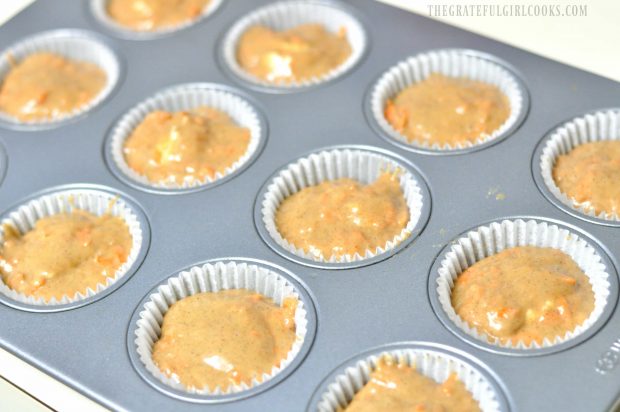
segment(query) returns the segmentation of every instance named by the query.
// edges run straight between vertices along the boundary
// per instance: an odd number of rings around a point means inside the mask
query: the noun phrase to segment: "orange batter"
[[[36,53],[27,57],[18,63],[13,62],[12,68],[4,79],[0,88],[0,110],[21,120],[27,121],[51,119],[70,113],[90,102],[101,92],[106,83],[106,74],[99,66],[88,62],[74,61],[52,53]]]
[[[463,272],[456,280],[451,299],[456,312],[462,319],[479,330],[499,339],[502,343],[523,341],[527,345],[536,342],[541,344],[544,338],[553,339],[575,329],[589,317],[594,307],[594,294],[588,278],[570,256],[556,249],[526,246],[508,249],[479,261]]]
[[[480,407],[454,372],[441,384],[417,372],[416,369],[405,364],[400,364],[387,357],[378,361],[376,369],[371,373],[371,379],[355,396],[346,409],[347,412],[375,412],[379,411],[402,412],[480,412]]]
[[[275,83],[279,82],[290,83],[324,75],[344,63],[351,54],[352,49],[347,39],[346,32],[344,28],[335,34],[329,32],[321,24],[304,24],[285,31],[279,32],[263,26],[252,26],[241,37],[237,51],[237,60],[244,69],[258,78]]]
[[[130,28],[134,30],[145,31],[153,30],[175,26],[198,18],[209,4],[211,0],[109,0],[107,3],[107,11],[111,18],[121,25]]]
[[[500,127],[510,116],[510,104],[508,98],[495,86],[486,83],[465,78],[454,78],[434,73],[424,80],[407,87],[386,103],[384,116],[394,129],[406,137],[409,142],[431,145],[436,144],[453,146],[466,143],[475,143],[478,139],[489,135]]]
[[[277,228],[284,239],[308,253],[325,257],[359,254],[363,257],[368,249],[373,251],[378,247],[384,247],[386,243],[401,233],[409,219],[409,211],[399,181],[397,174],[384,172],[373,184],[363,185],[354,180],[346,178],[324,182],[318,185],[305,188],[285,199],[277,210],[275,219]]]
[[[0,272],[3,282],[10,288],[20,293],[49,301],[53,298],[60,300],[64,295],[72,297],[78,292],[85,294],[88,288],[96,290],[98,284],[105,284],[108,277],[113,277],[121,265],[126,262],[132,243],[130,232],[125,222],[121,218],[108,215],[96,216],[83,210],[76,210],[71,213],[63,213],[43,218],[37,221],[33,229],[22,235],[10,226],[4,225],[5,238],[0,251]]]
[[[228,115],[220,111],[207,107],[200,107],[191,112],[174,112],[156,111],[148,114],[127,139],[124,144],[124,156],[129,167],[152,182],[159,183],[173,183],[178,184],[196,182],[202,182],[207,178],[213,178],[217,172],[222,173],[246,153],[250,140],[250,130],[236,125]]]
[[[201,389],[208,387],[212,392],[217,387],[225,391],[230,385],[250,384],[253,378],[261,381],[263,373],[269,373],[287,357],[296,339],[294,316],[298,302],[296,298],[285,298],[282,307],[278,306],[270,299],[255,292],[243,289],[238,289],[209,293],[201,293],[184,298],[173,305],[164,316],[161,338],[154,344],[152,358],[162,372],[171,377],[176,376],[185,387]]]
[[[556,184],[562,192],[579,203],[588,202],[598,215],[602,212],[620,214],[620,140],[615,140],[594,142],[580,145],[564,155],[559,156],[553,170],[553,177]]]

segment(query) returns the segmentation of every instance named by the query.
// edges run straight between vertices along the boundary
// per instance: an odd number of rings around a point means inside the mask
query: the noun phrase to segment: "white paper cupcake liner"
[[[36,222],[42,218],[63,213],[69,213],[75,210],[83,210],[99,216],[109,213],[124,220],[132,237],[132,245],[126,261],[119,268],[113,276],[107,278],[105,283],[99,283],[95,289],[88,288],[85,293],[79,291],[72,296],[63,296],[60,300],[53,298],[49,301],[20,293],[10,288],[0,279],[0,292],[15,301],[24,304],[44,306],[65,305],[89,298],[101,292],[115,283],[126,274],[138,257],[143,241],[143,233],[138,218],[129,206],[119,197],[113,194],[91,189],[69,189],[45,195],[30,201],[5,215],[1,223],[0,232],[0,244],[4,243],[4,229],[5,225],[11,226],[22,234],[34,229]]]
[[[120,24],[111,17],[107,11],[107,6],[108,0],[91,0],[90,5],[91,12],[96,19],[105,27],[120,37],[137,40],[147,40],[160,37],[171,34],[194,25],[205,19],[215,12],[222,4],[222,0],[211,0],[203,10],[200,16],[175,25],[163,27],[152,30],[135,30]]]
[[[192,394],[207,395],[223,395],[245,391],[269,380],[286,368],[293,360],[299,352],[307,332],[307,313],[304,303],[295,287],[283,276],[269,269],[258,265],[231,261],[221,261],[214,263],[208,263],[202,266],[194,266],[190,270],[181,272],[176,276],[171,278],[151,295],[140,313],[136,326],[134,343],[140,359],[147,369],[155,378],[174,389]],[[298,299],[298,305],[295,314],[295,321],[297,338],[286,358],[281,360],[280,364],[274,366],[270,373],[264,375],[259,379],[254,378],[250,384],[232,385],[227,388],[189,388],[182,384],[176,376],[170,377],[166,376],[153,361],[152,356],[153,346],[160,336],[164,316],[173,304],[186,297],[205,292],[217,292],[231,289],[249,289],[272,299],[277,305],[281,305],[286,297],[294,297]]]
[[[206,185],[214,182],[237,171],[256,153],[259,146],[264,127],[257,112],[249,102],[233,93],[205,84],[185,84],[163,90],[134,107],[118,121],[111,134],[109,147],[105,150],[111,150],[111,157],[116,166],[122,173],[133,181],[145,186],[161,189],[187,189]],[[229,115],[238,126],[250,129],[250,140],[246,152],[222,173],[217,172],[214,177],[208,177],[202,181],[194,180],[180,184],[169,182],[151,182],[147,177],[136,172],[126,162],[123,152],[124,142],[149,113],[158,110],[172,112],[193,110],[202,106],[207,106],[221,111]]]
[[[517,78],[508,70],[499,64],[469,51],[456,49],[432,51],[416,55],[398,63],[382,75],[373,87],[370,97],[370,108],[373,118],[383,131],[390,137],[401,143],[419,148],[446,151],[468,148],[485,143],[500,137],[515,126],[526,109],[525,104],[524,90]],[[436,143],[432,144],[425,142],[411,141],[392,127],[385,117],[384,112],[387,100],[392,99],[400,92],[410,86],[425,80],[431,73],[438,73],[451,77],[464,77],[472,80],[484,82],[497,87],[508,98],[510,105],[510,114],[508,118],[499,128],[488,135],[480,136],[474,143],[470,142],[459,143],[453,146],[448,144],[440,145]]]
[[[583,333],[595,323],[601,316],[607,303],[610,292],[609,275],[600,255],[588,242],[572,232],[549,223],[531,220],[527,221],[519,219],[513,221],[505,220],[500,223],[496,222],[475,229],[455,241],[443,258],[438,271],[437,288],[438,300],[450,320],[465,333],[481,341],[505,348],[529,350],[549,347],[560,344],[574,338]],[[507,249],[519,246],[549,247],[562,251],[571,257],[589,279],[595,298],[593,311],[583,324],[561,336],[550,339],[545,338],[541,344],[534,342],[527,346],[523,341],[514,342],[510,340],[503,342],[472,327],[455,312],[451,302],[452,289],[458,276],[476,262]]]
[[[362,24],[338,3],[332,3],[316,1],[288,1],[270,4],[260,8],[241,18],[227,33],[222,44],[222,57],[229,69],[238,77],[248,82],[268,88],[276,88],[286,90],[293,90],[316,85],[336,78],[348,71],[359,62],[364,55],[367,43],[367,36]],[[346,61],[326,74],[300,81],[286,82],[268,82],[249,73],[239,65],[236,56],[239,41],[242,35],[250,28],[257,25],[265,26],[277,31],[284,31],[300,25],[310,23],[317,23],[322,25],[330,32],[337,33],[340,28],[345,27],[348,40],[352,50],[351,54]]]
[[[19,63],[28,56],[36,53],[47,52],[57,54],[72,60],[93,63],[103,70],[106,74],[106,84],[96,97],[84,105],[68,113],[50,119],[30,120],[21,120],[7,113],[0,111],[0,123],[17,127],[25,126],[38,127],[49,127],[58,125],[65,121],[85,113],[98,105],[109,96],[117,84],[121,75],[121,68],[118,58],[112,50],[87,31],[68,29],[57,30],[44,32],[28,37],[4,50],[0,55],[0,83],[12,69],[11,58]]]
[[[394,160],[375,152],[355,149],[336,149],[312,154],[289,165],[276,176],[269,185],[261,203],[262,220],[269,234],[280,247],[302,258],[320,262],[338,263],[351,262],[367,259],[388,252],[410,236],[419,221],[424,201],[420,185],[414,176],[405,167]],[[363,257],[358,254],[326,257],[319,252],[313,254],[296,247],[283,238],[277,229],[275,221],[276,212],[284,199],[307,187],[314,186],[326,181],[347,178],[359,181],[363,184],[369,184],[373,182],[384,172],[396,172],[400,172],[400,184],[409,212],[409,221],[403,230],[391,240],[384,245],[373,250],[367,250]]]
[[[371,374],[376,368],[378,361],[386,356],[391,358],[401,364],[405,364],[416,369],[419,373],[432,379],[441,384],[454,372],[476,401],[483,412],[495,412],[501,410],[498,396],[489,381],[476,369],[466,362],[462,360],[441,352],[420,348],[413,348],[409,349],[397,349],[377,353],[359,361],[352,366],[347,367],[327,388],[321,397],[317,405],[317,412],[335,412],[340,411],[348,406],[357,392],[361,390],[371,379]]]
[[[617,213],[607,212],[596,213],[590,202],[580,202],[562,192],[553,179],[553,169],[559,156],[567,154],[578,146],[586,143],[609,140],[620,140],[620,110],[615,109],[604,111],[600,111],[573,119],[556,129],[547,140],[542,152],[540,160],[540,170],[545,184],[552,194],[563,204],[585,215],[608,221],[620,222],[620,217]]]

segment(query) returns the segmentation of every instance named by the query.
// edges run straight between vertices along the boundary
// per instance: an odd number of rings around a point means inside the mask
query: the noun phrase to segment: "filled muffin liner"
[[[106,73],[106,83],[100,92],[89,102],[67,113],[51,118],[28,120],[22,120],[0,110],[0,123],[15,126],[48,127],[57,125],[64,121],[85,113],[97,106],[111,94],[121,76],[121,68],[118,58],[112,50],[87,31],[70,29],[61,29],[36,34],[26,38],[4,50],[0,55],[0,82],[3,82],[7,75],[12,70],[11,58],[18,63],[32,54],[46,52],[53,53],[75,61],[92,63],[96,65]]]
[[[34,229],[36,222],[43,218],[63,213],[70,213],[76,210],[81,210],[89,212],[97,216],[101,216],[108,213],[123,220],[127,226],[132,239],[132,243],[127,259],[117,270],[113,276],[107,277],[105,283],[99,283],[94,290],[89,288],[84,292],[76,292],[73,296],[65,295],[60,299],[53,298],[48,301],[18,292],[8,287],[0,276],[0,292],[14,301],[30,305],[47,306],[64,305],[80,301],[94,296],[114,284],[128,272],[138,257],[143,241],[143,232],[137,216],[127,204],[118,195],[90,189],[86,190],[70,189],[45,195],[35,199],[31,200],[5,215],[1,223],[0,232],[0,245],[4,243],[4,227],[7,225],[15,229],[22,235]]]
[[[478,402],[480,409],[484,412],[495,412],[501,410],[498,396],[488,380],[475,368],[465,361],[440,352],[422,348],[408,348],[379,352],[357,362],[352,366],[347,367],[328,386],[318,402],[316,410],[320,412],[335,412],[343,410],[352,402],[353,398],[371,379],[371,374],[376,368],[378,363],[382,358],[387,357],[398,363],[414,368],[422,375],[430,378],[439,383],[443,383],[451,374],[455,373],[471,395]]]
[[[171,34],[175,32],[189,27],[194,25],[208,17],[218,9],[222,3],[222,0],[211,0],[202,11],[199,17],[187,20],[174,25],[162,27],[151,30],[138,30],[123,25],[119,23],[108,14],[107,9],[107,4],[109,0],[91,0],[90,5],[91,12],[98,22],[108,29],[120,36],[126,38],[138,40],[147,40]]]
[[[491,223],[471,231],[455,241],[443,258],[439,267],[436,290],[440,304],[450,320],[465,333],[481,341],[503,348],[530,350],[550,347],[570,340],[585,332],[589,328],[600,318],[608,301],[610,293],[609,275],[601,257],[593,246],[573,232],[553,224],[531,220],[526,221],[519,219]],[[594,295],[594,307],[591,314],[582,324],[560,336],[544,339],[541,343],[534,341],[527,345],[522,339],[516,342],[511,339],[503,342],[471,326],[457,314],[451,302],[451,293],[458,276],[477,262],[504,250],[520,246],[548,247],[559,250],[570,256],[588,278]]]
[[[171,388],[191,394],[208,395],[223,395],[245,391],[269,380],[287,367],[299,353],[307,332],[307,312],[303,301],[295,287],[283,276],[274,271],[256,264],[240,263],[233,261],[221,261],[193,267],[171,278],[164,284],[158,287],[156,292],[152,294],[144,305],[137,321],[134,341],[140,360],[154,377]],[[237,385],[231,385],[227,388],[201,388],[187,387],[180,382],[176,376],[168,377],[159,368],[152,359],[153,346],[160,336],[164,317],[172,305],[186,297],[205,292],[218,292],[232,289],[249,289],[273,300],[275,304],[281,306],[285,298],[294,297],[299,300],[294,316],[296,328],[296,339],[287,356],[268,373],[264,373],[259,379],[255,378],[250,382]]]
[[[348,71],[360,61],[365,52],[367,44],[367,35],[360,21],[336,3],[316,1],[285,1],[266,5],[243,17],[227,32],[222,44],[222,57],[229,69],[238,77],[248,82],[268,88],[276,88],[286,90],[293,90],[313,86],[336,78]],[[347,60],[337,67],[322,75],[298,81],[282,81],[270,82],[253,75],[245,70],[237,61],[236,53],[241,36],[250,28],[257,25],[265,26],[277,31],[284,31],[300,25],[311,23],[317,23],[323,25],[330,33],[337,33],[340,28],[346,28],[347,39],[351,47],[351,53]]]
[[[184,84],[160,91],[129,110],[116,124],[111,132],[110,143],[111,157],[117,168],[127,177],[141,185],[159,189],[188,189],[210,184],[238,170],[257,152],[264,127],[256,110],[249,102],[234,93],[205,84]],[[181,184],[174,182],[153,182],[130,167],[125,160],[123,149],[126,140],[149,113],[159,110],[171,112],[186,111],[191,111],[202,106],[207,106],[221,111],[229,115],[236,125],[240,127],[248,128],[250,132],[250,139],[246,152],[222,173],[218,172],[212,177],[207,177],[201,181],[195,179],[189,182],[185,181]]]
[[[383,131],[391,138],[403,144],[419,148],[440,151],[446,151],[470,148],[493,140],[505,134],[517,124],[522,114],[527,108],[523,88],[515,75],[501,65],[467,50],[438,50],[419,54],[408,58],[398,63],[386,71],[374,85],[370,95],[370,111],[375,121]],[[432,143],[414,140],[410,142],[407,137],[394,129],[385,117],[384,112],[387,101],[394,98],[402,91],[408,87],[421,82],[427,78],[433,73],[437,73],[450,77],[461,77],[495,86],[507,97],[510,105],[510,114],[504,123],[498,128],[492,132],[478,137],[475,142],[460,142],[455,145]]]
[[[547,140],[540,158],[540,170],[544,183],[552,194],[563,204],[585,215],[608,221],[620,222],[620,216],[616,213],[603,211],[597,214],[594,208],[589,201],[580,202],[564,193],[557,186],[553,177],[553,170],[557,160],[562,155],[567,154],[580,145],[593,142],[612,140],[620,140],[620,110],[614,108],[613,110],[601,111],[572,119],[553,131]]]
[[[319,262],[337,263],[352,262],[368,259],[387,252],[391,250],[411,235],[421,216],[422,206],[424,201],[420,185],[414,176],[403,165],[388,157],[374,152],[355,149],[335,149],[315,153],[290,164],[276,175],[268,186],[261,203],[262,220],[269,234],[280,247],[302,258]],[[319,251],[315,253],[307,252],[286,240],[278,231],[275,220],[277,211],[281,203],[288,197],[300,191],[305,188],[317,185],[323,182],[344,178],[349,178],[364,184],[371,184],[384,172],[398,173],[400,185],[409,213],[409,220],[400,233],[384,245],[378,247],[374,250],[367,250],[362,257],[359,253],[325,257]]]

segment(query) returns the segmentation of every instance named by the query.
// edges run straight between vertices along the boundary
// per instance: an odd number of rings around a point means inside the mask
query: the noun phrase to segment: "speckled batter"
[[[486,83],[465,78],[454,78],[434,73],[424,80],[407,87],[386,103],[384,116],[394,129],[406,137],[408,141],[422,144],[454,147],[458,144],[475,143],[478,139],[489,135],[503,124],[510,116],[510,104],[508,98],[495,86]]]
[[[152,359],[166,375],[176,377],[187,387],[214,389],[218,387],[224,390],[231,385],[248,384],[254,379],[261,381],[264,373],[269,373],[286,358],[297,338],[294,317],[298,302],[296,298],[286,298],[281,308],[270,299],[255,292],[243,289],[236,289],[210,293],[200,293],[184,298],[173,305],[164,316],[161,337],[154,345]]]
[[[12,68],[3,80],[0,89],[0,110],[23,121],[42,120],[47,120],[68,114],[82,107],[93,100],[102,90],[106,83],[107,75],[101,68],[92,63],[71,60],[53,53],[35,53],[25,58],[20,62],[14,62]]]
[[[223,173],[246,153],[250,140],[250,129],[238,126],[226,113],[207,107],[200,107],[191,112],[174,112],[156,111],[148,114],[125,141],[123,151],[125,159],[129,167],[153,183],[172,183],[179,184],[205,181],[205,179],[215,177],[217,172]]]
[[[108,0],[107,9],[109,16],[119,24],[134,30],[147,31],[176,26],[198,18],[209,4],[211,0]]]
[[[345,178],[332,181],[326,181],[318,185],[305,188],[285,199],[278,208],[275,218],[277,228],[282,237],[295,246],[315,255],[327,258],[333,255],[338,256],[357,253],[364,257],[366,250],[374,250],[378,247],[383,247],[404,229],[409,219],[409,211],[397,175],[385,172],[372,184],[364,185],[354,180]]]
[[[355,396],[346,409],[347,412],[376,412],[380,411],[401,412],[480,412],[480,407],[462,382],[458,380],[457,376],[453,373],[441,384],[419,373],[416,369],[404,364],[399,364],[389,358],[383,358],[378,361],[376,369],[371,373],[371,379]]]
[[[593,208],[598,215],[602,212],[620,214],[620,140],[610,140],[583,144],[576,147],[567,154],[559,156],[553,169],[553,177],[556,184],[562,192],[580,204],[585,204]]]
[[[72,297],[79,292],[84,294],[88,288],[95,290],[98,284],[105,284],[108,277],[113,277],[121,265],[126,262],[132,245],[132,237],[126,224],[121,218],[107,214],[96,216],[83,210],[76,210],[71,213],[63,213],[43,218],[37,221],[34,228],[22,235],[8,225],[4,226],[5,238],[0,251],[0,273],[5,284],[15,291],[48,301],[52,298],[59,300],[65,295]]]
[[[285,31],[278,32],[263,26],[252,26],[240,38],[237,51],[237,59],[242,68],[260,79],[275,83],[279,82],[290,83],[324,75],[344,63],[350,55],[352,50],[343,27],[338,33],[331,33],[319,24],[304,24]]]
[[[571,257],[557,249],[526,246],[508,249],[479,261],[464,271],[456,280],[451,297],[453,306],[458,315],[472,326],[503,342],[511,341],[515,343],[521,341],[528,345],[533,342],[542,343],[544,338],[553,339],[575,329],[589,317],[594,307],[594,294],[588,278]]]

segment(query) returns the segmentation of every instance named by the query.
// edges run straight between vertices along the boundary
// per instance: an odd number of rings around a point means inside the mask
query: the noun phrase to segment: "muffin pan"
[[[252,86],[234,73],[222,57],[223,38],[231,27],[269,1],[224,0],[207,19],[144,41],[133,41],[101,24],[92,12],[90,2],[38,1],[0,28],[0,51],[48,30],[81,30],[111,49],[119,65],[117,86],[97,107],[52,128],[20,131],[5,122],[1,126],[0,170],[6,169],[0,188],[0,208],[4,214],[51,190],[78,187],[115,193],[143,215],[146,244],[130,273],[80,306],[45,314],[16,304],[2,296],[0,346],[99,403],[113,410],[314,411],[332,383],[350,366],[384,351],[412,351],[461,361],[489,382],[500,410],[609,410],[620,393],[618,288],[619,230],[615,222],[587,216],[565,205],[550,192],[540,174],[540,156],[548,138],[559,126],[590,113],[620,106],[620,84],[410,13],[368,0],[341,3],[323,2],[353,14],[366,34],[364,57],[347,71],[328,82],[283,94]],[[137,317],[152,292],[185,269],[216,260],[254,262],[283,274],[301,293],[308,311],[308,332],[300,352],[284,370],[250,390],[205,398],[164,389],[143,366],[133,346]],[[462,332],[444,313],[436,298],[438,267],[455,241],[474,228],[515,219],[541,221],[566,229],[592,245],[609,275],[609,294],[602,313],[593,325],[576,337],[558,345],[529,351],[509,350],[484,343]],[[261,187],[273,179],[275,173],[309,154],[330,148],[355,146],[378,152],[407,166],[421,186],[424,200],[419,229],[411,241],[372,261],[339,270],[305,264],[273,248],[255,205],[263,200]],[[446,49],[471,50],[506,66],[519,82],[525,100],[521,117],[505,134],[486,143],[442,156],[443,151],[411,150],[383,133],[368,110],[370,94],[377,80],[396,64],[418,54]],[[254,154],[243,166],[213,183],[186,191],[149,190],[143,185],[135,184],[111,163],[109,137],[119,120],[145,99],[171,87],[198,83],[229,91],[249,102],[260,118],[262,135]]]

